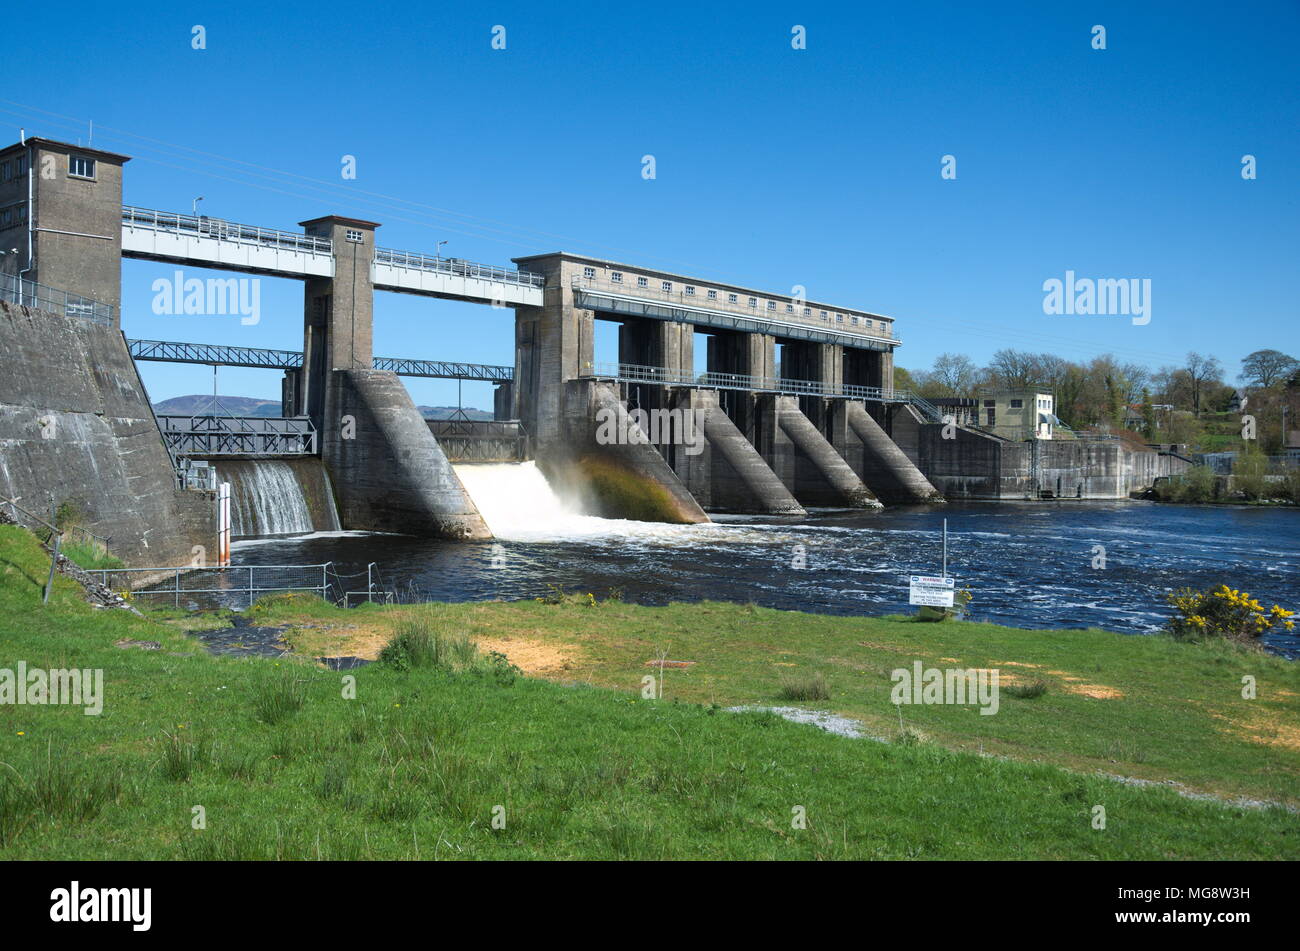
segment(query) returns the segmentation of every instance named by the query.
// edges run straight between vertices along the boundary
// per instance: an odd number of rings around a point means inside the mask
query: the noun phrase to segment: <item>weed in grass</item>
[[[1002,692],[1014,698],[1025,699],[1035,699],[1044,695],[1047,691],[1047,685],[1043,680],[1039,679],[1027,684],[1003,686],[999,688]]]
[[[187,782],[195,769],[211,762],[211,739],[203,734],[193,735],[179,730],[175,733],[165,733],[162,748],[161,768],[164,776],[172,781]]]
[[[231,753],[221,758],[220,765],[221,769],[228,778],[239,781],[249,782],[255,779],[263,758],[257,751],[244,751]]]
[[[930,736],[922,730],[912,726],[902,726],[893,737],[893,741],[897,744],[903,746],[918,746],[930,742]]]
[[[417,616],[399,621],[395,635],[381,651],[380,662],[397,670],[407,671],[419,668],[430,668],[456,672],[475,667],[479,659],[478,647],[464,633],[450,633],[434,629],[431,619]]]
[[[780,699],[790,701],[825,701],[830,699],[829,687],[820,671],[809,674],[796,675],[783,678],[779,694]]]
[[[72,758],[55,758],[50,750],[44,760],[40,760],[24,775],[7,763],[0,773],[0,848],[7,847],[25,829],[44,820],[78,822],[94,818],[105,804],[116,801],[122,793],[122,777],[112,765],[74,765]]]
[[[258,687],[254,700],[254,706],[257,719],[269,725],[275,725],[303,708],[306,702],[306,688],[305,681],[296,677],[291,673],[286,673],[277,678],[264,682]]]

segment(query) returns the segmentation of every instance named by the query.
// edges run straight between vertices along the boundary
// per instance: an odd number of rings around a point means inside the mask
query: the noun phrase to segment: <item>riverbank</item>
[[[1260,654],[1094,632],[1030,632],[979,624],[923,625],[901,620],[833,618],[732,605],[679,605],[658,609],[587,600],[340,609],[301,598],[278,598],[252,611],[251,623],[283,627],[298,653],[274,659],[212,656],[181,629],[225,623],[220,617],[158,619],[90,607],[73,581],[59,578],[49,607],[39,605],[45,557],[25,531],[0,527],[0,667],[103,669],[103,714],[87,717],[79,706],[0,706],[0,857],[9,858],[1225,858],[1296,858],[1300,817],[1282,808],[1246,809],[1186,799],[1166,788],[1130,785],[1092,771],[1104,759],[1110,774],[1168,776],[1211,791],[1296,802],[1299,675],[1293,664]],[[1003,695],[997,715],[981,716],[975,707],[904,706],[900,732],[886,671],[915,659],[931,664],[1037,662],[1048,689],[1038,697]],[[536,674],[517,678],[375,664],[347,672],[328,670],[310,656],[375,653],[402,620],[418,615],[433,628],[466,632]],[[846,713],[883,732],[888,743],[849,739],[762,713],[728,713],[731,699]],[[825,701],[781,700],[784,688],[820,673],[831,696]],[[1237,702],[1244,670],[1258,678],[1259,700]],[[662,672],[663,699],[643,699],[643,678]]]

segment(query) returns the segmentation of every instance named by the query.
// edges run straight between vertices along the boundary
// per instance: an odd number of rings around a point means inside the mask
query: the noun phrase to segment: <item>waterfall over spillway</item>
[[[231,484],[233,535],[239,537],[304,534],[319,531],[337,531],[340,527],[328,476],[317,460],[297,460],[293,462],[274,460],[250,460],[217,463],[219,478]]]
[[[671,543],[699,538],[708,525],[680,525],[605,518],[581,514],[578,504],[557,493],[533,461],[521,463],[489,464],[456,464],[454,470],[494,536],[500,539],[522,541],[565,541],[603,537],[620,538],[655,539]]]

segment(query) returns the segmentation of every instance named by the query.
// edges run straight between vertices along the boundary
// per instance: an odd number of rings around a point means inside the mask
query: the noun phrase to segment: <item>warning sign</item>
[[[910,604],[937,607],[952,607],[954,603],[954,579],[950,577],[928,576],[910,576]]]

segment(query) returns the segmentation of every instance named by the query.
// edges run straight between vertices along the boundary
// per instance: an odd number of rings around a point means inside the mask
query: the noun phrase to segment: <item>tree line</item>
[[[1212,418],[1236,409],[1236,388],[1225,381],[1225,369],[1218,358],[1190,351],[1181,364],[1155,370],[1105,353],[1085,362],[1071,361],[1050,353],[1035,353],[1007,348],[997,351],[982,368],[964,354],[942,353],[927,370],[896,369],[895,386],[912,390],[925,398],[957,397],[976,398],[999,390],[1041,386],[1054,392],[1057,417],[1074,430],[1131,430],[1153,441],[1198,444],[1208,433]],[[1241,412],[1255,415],[1261,447],[1271,452],[1281,446],[1281,411],[1290,394],[1293,414],[1300,382],[1300,361],[1278,350],[1264,349],[1242,358],[1239,377],[1249,405]],[[1291,419],[1287,429],[1300,429],[1300,419]]]

